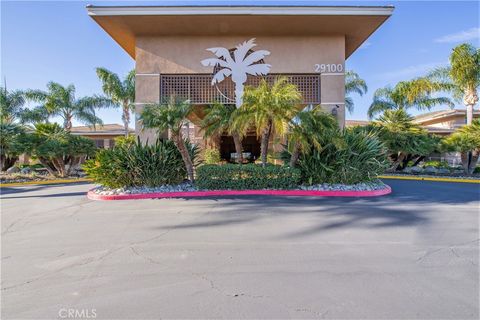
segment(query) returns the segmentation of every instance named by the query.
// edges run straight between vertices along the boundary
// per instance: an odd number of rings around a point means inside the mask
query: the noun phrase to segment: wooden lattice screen
[[[174,95],[188,99],[194,104],[208,104],[214,101],[218,101],[225,104],[234,104],[234,84],[230,78],[226,78],[220,83],[214,86],[211,85],[212,75],[208,74],[162,74],[160,77],[160,97],[165,98]],[[304,104],[320,104],[320,76],[317,74],[289,74],[287,75],[273,74],[262,77],[272,84],[278,76],[283,76],[287,77],[288,81],[296,85],[302,94]],[[245,85],[257,86],[260,80],[260,77],[249,76]]]

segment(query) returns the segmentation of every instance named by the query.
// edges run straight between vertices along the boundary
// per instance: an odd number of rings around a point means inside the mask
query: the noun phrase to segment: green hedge
[[[98,151],[94,159],[88,160],[83,166],[87,176],[95,181],[95,182],[111,188],[128,187],[144,187],[142,186],[154,187],[171,184],[177,184],[183,181],[186,177],[186,170],[180,153],[172,141],[158,139],[156,143],[151,145],[141,143],[138,138],[137,141],[123,141],[126,142],[117,144],[111,149],[103,149]],[[193,162],[196,164],[198,155],[198,148],[191,145],[187,144]]]
[[[263,167],[261,165],[249,164],[242,165],[234,164],[225,164],[223,165],[204,165],[198,168],[196,181],[197,187],[201,189],[216,190],[233,189],[237,190],[256,189],[289,189],[297,187],[300,183],[301,178],[301,174],[300,170],[286,167],[270,165]]]

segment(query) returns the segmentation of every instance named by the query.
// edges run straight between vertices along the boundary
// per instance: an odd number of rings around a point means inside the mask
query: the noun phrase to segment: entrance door
[[[250,153],[250,157],[248,160],[252,162],[259,158],[260,154],[260,143],[256,136],[249,135],[251,136],[245,136],[242,141],[242,148],[244,153]],[[231,159],[231,154],[236,152],[234,142],[232,136],[222,135],[220,142],[220,150],[221,158],[225,160],[233,162],[233,159]]]

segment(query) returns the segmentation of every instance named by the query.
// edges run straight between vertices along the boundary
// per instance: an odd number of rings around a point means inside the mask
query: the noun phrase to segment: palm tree
[[[247,128],[253,125],[256,129],[257,135],[261,137],[261,155],[262,165],[265,166],[267,162],[267,156],[269,141],[272,131],[281,136],[285,135],[288,129],[289,123],[298,111],[297,106],[301,101],[301,95],[296,86],[287,82],[287,78],[283,77],[276,80],[274,84],[270,86],[263,78],[258,87],[247,86],[243,98],[243,105],[236,112],[235,118],[233,122],[233,128],[239,132],[245,132]]]
[[[218,47],[206,49],[212,53],[218,58],[211,58],[205,59],[201,62],[203,66],[210,66],[214,67],[218,65],[222,68],[213,76],[212,85],[223,81],[226,77],[231,76],[235,86],[235,93],[236,107],[239,108],[242,104],[242,100],[244,89],[244,85],[247,79],[247,75],[267,75],[271,67],[269,64],[257,63],[271,53],[265,50],[252,51],[252,48],[256,46],[254,38],[235,46],[237,47],[233,52],[233,56],[227,48]]]
[[[338,128],[338,124],[335,118],[328,114],[320,110],[314,109],[299,111],[289,125],[289,130],[287,134],[288,140],[288,144],[287,146],[291,154],[290,161],[290,167],[295,167],[301,153],[309,154],[313,147],[320,149],[323,143],[322,138],[326,130],[332,130]]]
[[[443,145],[447,151],[455,151],[460,153],[462,163],[465,173],[472,174],[476,167],[480,154],[480,120],[476,120],[472,121],[472,124],[461,127],[454,133],[443,140]]]
[[[188,115],[192,112],[192,106],[188,100],[182,100],[172,95],[165,103],[159,104],[151,104],[146,106],[142,112],[140,118],[144,128],[149,128],[156,129],[160,133],[168,129],[171,135],[171,140],[173,141],[180,153],[184,162],[187,172],[189,178],[192,183],[194,182],[194,166],[185,142],[182,131],[182,127],[186,124]]]
[[[469,44],[465,43],[454,48],[450,56],[450,66],[437,68],[426,77],[433,81],[441,90],[451,92],[456,100],[462,100],[466,107],[466,111],[467,125],[472,124],[473,116],[473,110],[475,105],[479,99],[477,90],[480,85],[480,50]]]
[[[4,171],[13,166],[18,159],[20,152],[17,147],[17,140],[18,136],[24,133],[24,128],[20,125],[13,122],[7,122],[2,120],[0,123],[0,171]]]
[[[104,94],[111,99],[114,104],[122,108],[122,120],[124,124],[125,136],[128,136],[129,132],[130,112],[134,110],[135,92],[135,70],[131,70],[123,80],[120,80],[118,75],[104,68],[97,68],[96,71],[97,75],[101,81]]]
[[[237,155],[236,161],[239,163],[243,163],[242,147],[242,143],[241,134],[236,130],[232,126],[233,121],[234,117],[234,113],[236,109],[234,105],[224,105],[218,102],[216,102],[210,106],[206,110],[206,114],[202,122],[202,128],[204,131],[206,137],[216,136],[220,135],[225,132],[230,132],[232,136],[234,142]]]
[[[23,108],[25,101],[24,92],[18,90],[9,92],[6,87],[0,87],[0,119],[2,123],[12,123],[17,120],[20,120],[23,113],[25,109]]]
[[[364,79],[360,78],[360,77],[355,71],[350,70],[345,73],[345,95],[346,93],[345,102],[345,106],[348,111],[352,114],[354,106],[353,99],[348,95],[352,93],[356,93],[362,96],[367,92],[368,88]]]
[[[439,87],[423,79],[415,79],[410,81],[404,81],[400,82],[394,87],[388,87],[377,89],[374,94],[373,101],[368,110],[368,117],[372,118],[378,114],[386,111],[387,110],[396,110],[401,109],[406,110],[411,108],[415,108],[419,110],[428,110],[437,105],[444,104],[450,107],[454,105],[450,99],[446,97],[432,97],[431,94],[437,90]]]
[[[101,119],[96,114],[96,109],[112,106],[112,102],[107,98],[95,95],[78,99],[75,98],[75,86],[72,84],[66,87],[54,82],[47,83],[47,91],[37,90],[30,90],[26,91],[25,96],[30,100],[41,103],[42,105],[33,110],[37,110],[47,112],[48,118],[54,116],[60,116],[63,120],[63,128],[68,131],[71,130],[73,118],[85,124],[94,126],[103,123]]]
[[[398,109],[394,110],[386,110],[372,126],[381,140],[389,151],[392,162],[391,170],[396,170],[405,166],[408,162],[416,159],[415,164],[419,162],[426,156],[432,153],[436,148],[438,142],[436,138],[429,135],[427,131],[418,124],[414,122],[414,118],[403,109]]]

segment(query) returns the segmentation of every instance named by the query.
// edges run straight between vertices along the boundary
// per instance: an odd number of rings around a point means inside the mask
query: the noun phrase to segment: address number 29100
[[[343,65],[341,64],[314,64],[315,72],[321,73],[330,72],[343,72]]]

